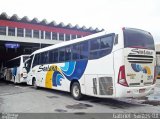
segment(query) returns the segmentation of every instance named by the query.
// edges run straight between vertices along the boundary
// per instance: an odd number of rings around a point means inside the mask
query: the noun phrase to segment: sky
[[[66,25],[70,22],[73,26],[77,24],[81,27],[85,25],[88,29],[90,27],[108,30],[108,29],[118,27],[130,27],[143,29],[149,31],[153,36],[155,40],[155,42],[159,42],[160,44],[160,0],[0,0],[0,15],[2,12],[6,12],[8,16],[12,16],[13,14],[17,14],[19,18],[26,16],[31,20],[36,17],[39,21],[45,19],[49,22],[54,21],[58,24],[58,23],[62,22]]]

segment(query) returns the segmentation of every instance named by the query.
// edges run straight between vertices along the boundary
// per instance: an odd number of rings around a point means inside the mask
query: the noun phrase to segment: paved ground
[[[160,111],[160,80],[158,80],[156,89],[154,94],[142,99],[116,99],[118,100],[112,99],[101,99],[90,97],[85,97],[85,99],[81,101],[77,101],[73,99],[72,98],[69,93],[40,88],[42,89],[36,90],[32,87],[24,84],[19,85],[15,85],[11,83],[0,81],[0,112],[5,113],[20,113],[50,113],[54,112],[59,113],[63,112],[64,113],[111,113],[115,112],[122,113],[159,113]]]

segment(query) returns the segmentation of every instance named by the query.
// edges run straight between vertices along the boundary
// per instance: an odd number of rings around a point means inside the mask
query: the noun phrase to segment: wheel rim
[[[78,97],[80,93],[79,87],[76,85],[73,87],[73,93],[74,97]]]

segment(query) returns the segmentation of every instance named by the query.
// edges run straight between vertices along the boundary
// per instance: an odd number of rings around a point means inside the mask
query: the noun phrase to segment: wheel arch
[[[34,77],[32,77],[32,86],[34,82],[35,80],[36,82],[36,78]]]

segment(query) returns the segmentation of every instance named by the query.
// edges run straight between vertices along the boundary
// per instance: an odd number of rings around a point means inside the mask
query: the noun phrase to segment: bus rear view
[[[154,92],[155,80],[156,80],[155,75],[155,52],[154,41],[152,36],[149,32],[137,29],[129,28],[124,28],[122,29],[123,33],[124,44],[123,55],[123,64],[125,65],[120,66],[119,69],[117,83],[118,81],[116,92],[117,92],[116,95],[118,97],[140,97],[148,95]]]

